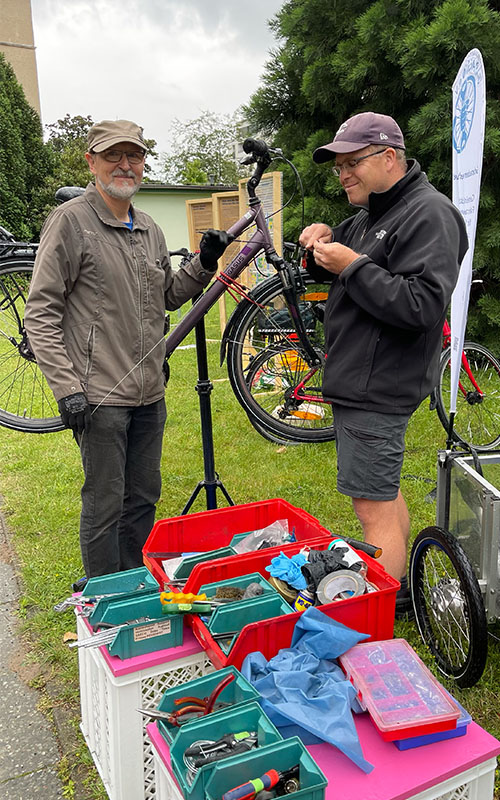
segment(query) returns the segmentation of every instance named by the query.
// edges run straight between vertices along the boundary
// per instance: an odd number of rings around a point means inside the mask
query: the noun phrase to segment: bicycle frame
[[[298,306],[293,282],[286,263],[277,253],[273,245],[260,199],[256,195],[256,190],[264,171],[272,160],[266,148],[266,154],[254,158],[258,165],[247,184],[250,208],[227,232],[233,241],[254,223],[257,229],[238,254],[202,295],[166,339],[166,350],[165,355],[167,359],[228,288],[241,274],[248,264],[263,250],[267,261],[274,266],[283,283],[283,292],[297,336],[302,346],[304,357],[311,368],[317,367],[321,362],[308,337]]]
[[[483,394],[484,394],[476,381],[472,372],[464,351],[462,351],[461,360],[462,365],[466,373],[474,388],[482,398]],[[450,346],[451,342],[451,327],[446,319],[443,326],[443,349]],[[460,391],[465,398],[467,397],[467,392],[462,383],[459,381],[458,387]]]

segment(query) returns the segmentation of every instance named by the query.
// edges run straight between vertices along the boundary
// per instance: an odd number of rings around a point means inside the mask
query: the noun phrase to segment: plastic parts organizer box
[[[401,638],[387,641],[371,642],[358,644],[341,656],[339,660],[346,674],[357,690],[360,702],[368,711],[383,739],[390,741],[455,729],[460,712],[456,704],[407,642]]]
[[[161,562],[187,552],[210,551],[215,549],[229,546],[235,535],[250,532],[266,527],[277,520],[286,519],[290,531],[294,530],[297,541],[303,543],[312,539],[327,538],[330,542],[332,534],[313,516],[282,499],[272,499],[263,501],[239,505],[160,520],[156,522],[143,548],[143,558],[146,565],[162,587],[168,580]],[[270,548],[269,551],[275,554],[280,548]]]

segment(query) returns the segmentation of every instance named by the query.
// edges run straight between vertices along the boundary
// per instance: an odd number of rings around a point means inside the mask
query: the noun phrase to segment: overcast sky
[[[138,0],[31,0],[43,123],[51,123],[66,115],[91,115],[95,121],[105,118],[129,118],[143,125],[146,136],[156,139],[160,152],[167,148],[169,122],[175,117],[182,120],[197,118],[204,109],[220,113],[233,113],[256,89],[270,50],[276,43],[266,23],[285,0]]]

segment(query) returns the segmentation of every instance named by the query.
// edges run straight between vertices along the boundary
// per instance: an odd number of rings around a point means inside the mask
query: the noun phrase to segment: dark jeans
[[[146,406],[133,407],[101,406],[93,413],[90,431],[81,435],[80,445],[85,481],[81,491],[82,507],[80,526],[80,542],[85,575],[90,577],[142,566],[142,548],[154,523],[155,507],[160,495],[161,481],[160,463],[163,433],[166,417],[165,401],[161,400]]]

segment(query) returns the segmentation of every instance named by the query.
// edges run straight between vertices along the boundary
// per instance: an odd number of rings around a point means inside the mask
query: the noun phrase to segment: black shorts
[[[395,499],[398,494],[405,447],[405,434],[410,416],[367,411],[333,404],[333,410],[336,430],[337,462],[338,471],[337,480],[338,491],[351,497],[383,501]]]

